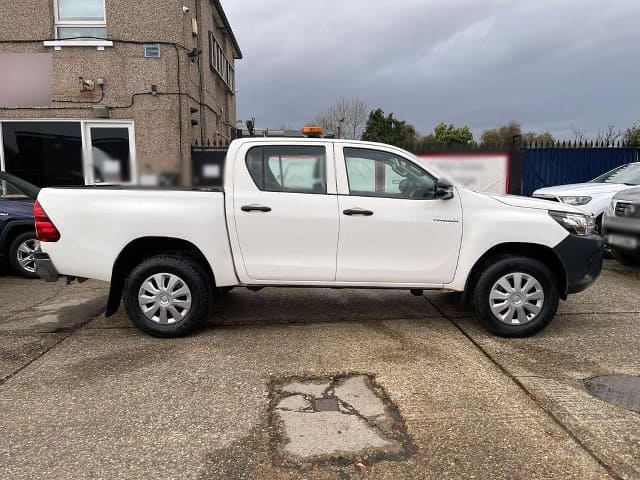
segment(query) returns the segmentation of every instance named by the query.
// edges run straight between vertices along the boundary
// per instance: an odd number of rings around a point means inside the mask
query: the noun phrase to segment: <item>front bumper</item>
[[[604,240],[598,235],[581,236],[570,234],[553,249],[564,266],[567,279],[566,294],[570,294],[579,292],[590,286],[597,278],[601,274],[604,254]]]
[[[34,254],[35,265],[36,269],[36,273],[44,280],[48,282],[55,282],[59,279],[59,275],[52,262],[48,254],[38,251],[37,250]]]
[[[636,256],[640,256],[640,218],[632,217],[633,218],[606,215],[603,220],[603,236],[608,242],[610,247],[615,251],[619,251]],[[632,240],[628,245],[617,243],[608,238],[613,235]]]

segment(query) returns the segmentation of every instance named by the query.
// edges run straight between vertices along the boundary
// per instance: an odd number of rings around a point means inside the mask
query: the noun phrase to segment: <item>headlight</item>
[[[584,236],[592,234],[595,232],[595,222],[592,216],[576,213],[572,213],[553,211],[549,211],[549,215],[569,232],[580,236]]]
[[[592,197],[586,196],[561,196],[559,198],[562,203],[565,203],[571,205],[585,205],[589,203],[592,199]]]

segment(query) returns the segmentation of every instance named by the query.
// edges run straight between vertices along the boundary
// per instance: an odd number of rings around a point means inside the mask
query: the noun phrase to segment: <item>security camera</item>
[[[183,13],[189,13],[190,11],[189,7],[188,7],[184,5],[183,4],[183,8],[182,6]]]

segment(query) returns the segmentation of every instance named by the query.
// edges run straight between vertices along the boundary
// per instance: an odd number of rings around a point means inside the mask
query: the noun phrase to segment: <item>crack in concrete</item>
[[[0,389],[12,378],[17,375],[36,361],[41,358],[54,348],[58,346],[68,338],[72,336],[74,333],[69,333],[59,340],[59,341],[48,347],[41,353],[8,375],[0,379]]]
[[[92,312],[86,318],[79,322],[68,326],[56,328],[53,331],[41,332],[30,330],[9,331],[9,330],[2,331],[2,334],[15,335],[15,334],[30,335],[62,335],[61,339],[43,350],[42,352],[14,371],[0,379],[0,387],[4,386],[10,379],[14,377],[55,348],[62,344],[66,340],[75,334],[75,333],[100,314]],[[64,319],[66,314],[71,317],[81,313],[84,307],[101,302],[102,298],[94,298],[75,305],[69,305],[65,307],[59,308],[58,320]],[[34,308],[43,304],[46,300],[44,300],[31,308]],[[50,299],[56,296],[55,295],[49,298]],[[49,312],[43,312],[45,315]]]
[[[21,315],[32,311],[38,307],[42,306],[44,303],[49,301],[55,298],[63,290],[66,285],[62,284],[56,289],[56,293],[49,296],[45,298],[39,302],[35,304],[16,311],[12,311],[10,314],[12,317]]]
[[[346,412],[339,412],[346,415],[354,415],[364,421],[368,426],[374,430],[378,431],[379,434],[384,437],[389,437],[391,432],[386,432],[377,424],[371,421],[370,418],[363,415],[359,412],[351,405],[344,401],[339,399],[340,404],[348,411]],[[379,417],[380,415],[376,416]]]

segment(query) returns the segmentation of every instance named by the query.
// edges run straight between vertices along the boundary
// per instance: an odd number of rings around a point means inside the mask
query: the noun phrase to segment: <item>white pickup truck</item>
[[[201,325],[219,296],[235,286],[258,290],[264,287],[399,288],[418,294],[427,289],[463,292],[484,326],[500,336],[528,336],[544,328],[555,315],[559,300],[590,285],[601,272],[603,253],[602,239],[594,233],[594,218],[576,207],[544,200],[478,193],[456,185],[413,154],[391,146],[365,142],[327,139],[247,138],[232,141],[226,159],[224,191],[156,190],[116,187],[44,188],[33,208],[41,251],[36,253],[37,273],[46,280],[55,281],[61,275],[111,281],[106,316],[116,313],[122,299],[133,324],[151,335],[169,337],[185,335]]]

